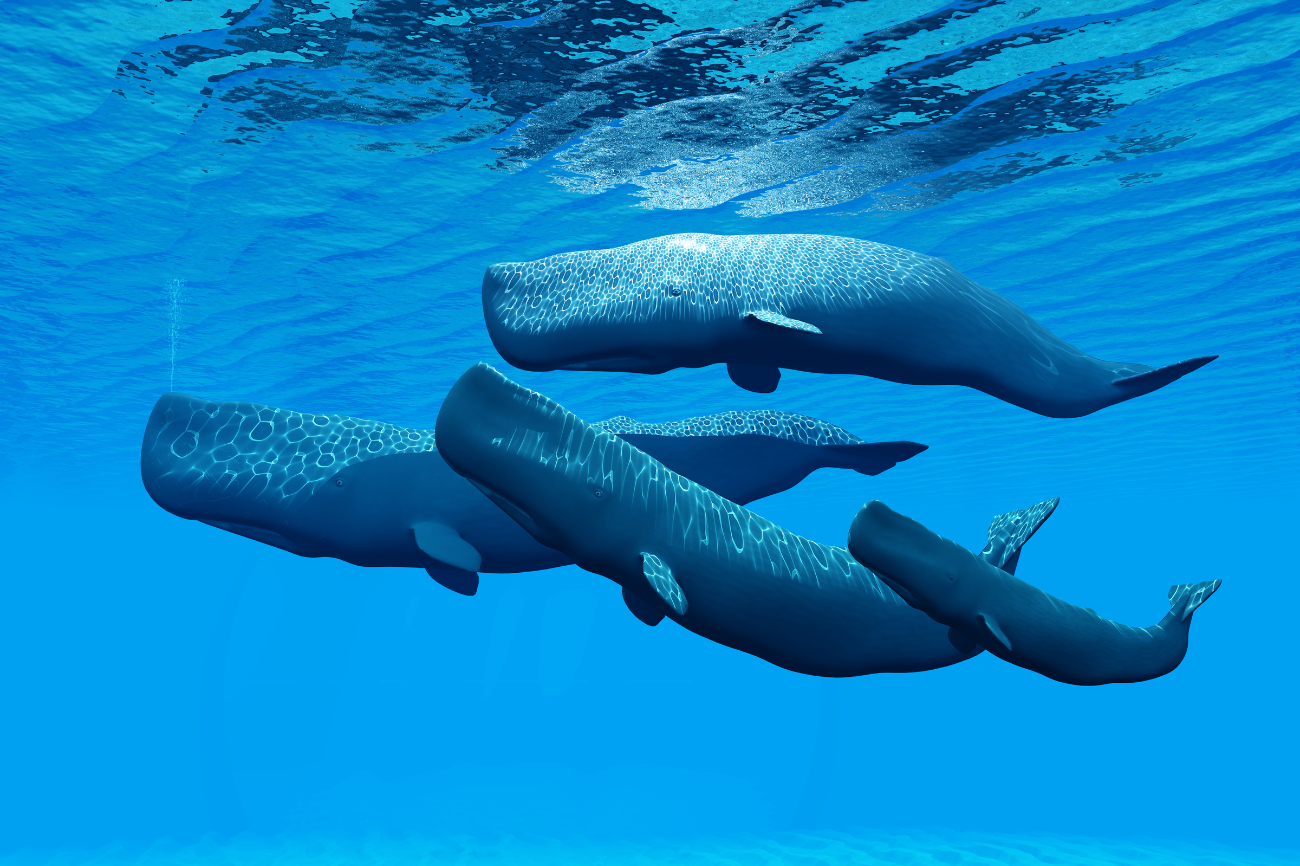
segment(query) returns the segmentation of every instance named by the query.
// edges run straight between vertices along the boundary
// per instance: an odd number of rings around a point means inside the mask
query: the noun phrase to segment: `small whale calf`
[[[483,279],[483,309],[491,341],[507,363],[526,370],[595,370],[653,373],[725,363],[734,383],[763,394],[776,389],[782,368],[821,373],[857,374],[907,384],[968,386],[1047,417],[1078,417],[1159,389],[1216,358],[1206,355],[1163,367],[1095,359],[1053,334],[1011,301],[975,283],[944,260],[890,246],[850,238],[801,234],[723,236],[707,234],[674,234],[611,249],[556,254],[536,261],[494,264]]]
[[[1220,587],[1221,580],[1171,586],[1168,595],[1170,610],[1157,625],[1137,629],[1100,617],[1095,611],[1064,602],[974,555],[874,499],[861,509],[849,529],[848,550],[856,560],[874,571],[913,607],[1007,661],[1065,683],[1083,685],[1144,681],[1167,674],[1179,665],[1186,654],[1192,613]],[[1022,513],[1004,516],[1001,522],[1015,533],[1017,522],[1035,526],[1057,506],[1055,499]]]
[[[306,557],[334,557],[357,565],[425,568],[436,581],[460,593],[474,594],[480,572],[524,572],[570,564],[567,556],[539,543],[446,464],[435,448],[433,432],[343,416],[303,414],[254,403],[212,401],[170,392],[158,400],[146,426],[141,451],[141,476],[148,494],[166,510]],[[820,467],[842,467],[873,476],[926,449],[914,442],[869,443],[836,426],[810,417],[775,411],[726,412],[654,426],[620,416],[604,423],[607,428],[734,501],[747,502],[789,488]]]
[[[438,450],[448,464],[486,494],[542,544],[563,552],[582,568],[606,576],[621,586],[625,603],[640,620],[654,626],[666,616],[702,636],[797,672],[834,677],[934,669],[960,662],[979,652],[978,646],[910,606],[844,549],[829,547],[797,535],[678,474],[625,439],[587,423],[544,396],[516,384],[481,362],[463,374],[446,397],[434,428]],[[1043,516],[994,524],[984,556],[991,569],[1013,562]]]

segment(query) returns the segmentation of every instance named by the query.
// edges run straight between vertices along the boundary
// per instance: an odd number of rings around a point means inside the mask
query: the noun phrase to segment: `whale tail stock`
[[[1218,355],[1197,357],[1162,367],[1144,370],[1135,373],[1127,371],[1131,368],[1120,366],[1115,372],[1119,374],[1112,384],[1123,391],[1125,400],[1155,391],[1198,369],[1219,357]]]
[[[1219,587],[1223,583],[1221,579],[1196,583],[1171,586],[1168,592],[1171,614],[1177,617],[1179,621],[1186,621],[1198,607],[1206,601]]]
[[[988,527],[988,544],[978,556],[990,564],[1014,575],[1023,546],[1038,530],[1056,508],[1060,501],[1058,497],[1026,508],[995,516]]]
[[[837,468],[851,469],[861,474],[872,476],[878,475],[899,463],[909,459],[926,450],[930,446],[908,441],[885,442],[822,446],[821,450],[828,455],[833,455],[838,459],[833,463],[826,464]]]

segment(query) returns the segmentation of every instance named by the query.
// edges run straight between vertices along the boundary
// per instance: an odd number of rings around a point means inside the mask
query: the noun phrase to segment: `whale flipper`
[[[986,628],[1005,648],[1009,652],[1013,651],[1011,643],[1000,627],[995,618],[991,615],[982,612],[979,616]]]
[[[1131,394],[1127,399],[1149,393],[1163,387],[1218,358],[1218,354],[1198,357],[1154,369],[1148,369],[1134,374],[1120,376],[1114,380],[1113,384]]]
[[[426,568],[425,570],[433,580],[448,589],[462,595],[471,596],[475,595],[479,586],[479,573],[455,569]]]
[[[957,651],[967,654],[975,654],[983,650],[978,643],[962,632],[956,629],[949,627],[947,635],[950,643]]]
[[[1023,545],[1030,539],[1053,512],[1060,501],[1058,497],[1027,508],[995,516],[988,527],[988,544],[978,557],[1010,574],[1014,574]]]
[[[625,587],[622,590],[622,597],[626,606],[633,615],[642,622],[649,626],[657,626],[665,616],[663,612],[656,608],[634,592]]]
[[[669,566],[656,556],[648,553],[642,553],[643,561],[643,572],[649,584],[662,599],[680,616],[687,611],[687,601],[680,587],[676,581]]]
[[[433,522],[419,522],[412,527],[417,545],[425,554],[442,563],[467,572],[477,572],[482,563],[482,558],[478,550],[462,539],[454,529],[444,524]]]
[[[752,318],[758,321],[798,331],[821,335],[823,332],[815,326],[799,320],[788,317],[776,312],[765,310],[745,312],[745,318]]]
[[[1222,580],[1216,580],[1180,585],[1171,586],[1168,595],[1172,613],[1178,615],[1180,621],[1184,621],[1220,587]]]
[[[780,369],[774,366],[755,365],[736,363],[727,363],[728,375],[735,384],[746,390],[757,393],[771,393],[775,391],[780,379]]]

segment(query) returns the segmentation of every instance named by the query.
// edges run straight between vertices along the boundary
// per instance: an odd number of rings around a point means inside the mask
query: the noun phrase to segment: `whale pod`
[[[943,259],[867,241],[820,235],[745,235],[675,234],[611,249],[564,253],[532,261],[490,265],[483,279],[483,311],[493,344],[508,363],[525,370],[593,370],[653,373],[725,363],[734,382],[750,391],[775,391],[782,368],[821,373],[859,374],[906,384],[968,386],[1047,417],[1078,417],[1155,390],[1217,358],[1205,355],[1160,368],[1094,359],[1050,332],[1011,301],[975,283]]]
[[[170,392],[159,398],[151,414],[142,441],[141,476],[148,494],[166,510],[306,557],[334,557],[357,565],[425,568],[434,579],[459,593],[474,594],[480,572],[524,572],[570,564],[566,556],[539,543],[448,466],[435,449],[433,432],[337,415],[304,414],[254,403],[212,401]],[[834,425],[802,415],[766,410],[722,413],[655,425],[620,416],[605,422],[608,428],[736,502],[746,502],[789,488],[819,467],[843,467],[874,475],[926,449],[913,442],[869,443]]]
[[[1168,591],[1169,611],[1154,627],[1135,628],[1105,619],[1090,609],[1069,604],[990,564],[875,499],[860,509],[849,530],[848,549],[855,559],[873,570],[911,605],[1004,660],[1065,683],[1083,685],[1144,681],[1167,674],[1180,664],[1187,650],[1192,613],[1221,586],[1220,579],[1172,586]],[[990,530],[990,548],[1002,538],[1027,537],[1056,506],[1056,499],[1024,511],[994,519],[999,531]]]
[[[624,439],[584,421],[546,397],[514,383],[489,366],[477,364],[460,377],[445,399],[434,428],[438,449],[450,466],[481,490],[542,544],[559,550],[583,568],[618,582],[631,612],[651,626],[667,616],[697,634],[797,672],[835,677],[932,669],[960,662],[980,649],[913,608],[845,551],[803,538],[684,477]],[[1018,540],[1009,537],[987,560],[999,566],[1018,554]]]

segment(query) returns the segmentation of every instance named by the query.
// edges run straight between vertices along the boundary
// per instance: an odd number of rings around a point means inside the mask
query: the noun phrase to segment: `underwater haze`
[[[447,0],[224,0],[10,0],[0,6],[3,270],[0,281],[0,863],[540,863],[1279,864],[1300,862],[1295,617],[1300,354],[1300,3],[1263,0],[858,0],[594,0],[469,3]],[[873,497],[975,551],[992,516],[1060,496],[1060,508],[1025,548],[1016,576],[1119,622],[1146,627],[1165,615],[1169,585],[1223,579],[1196,615],[1185,661],[1149,683],[1069,687],[986,654],[937,671],[828,679],[792,673],[664,622],[649,629],[624,607],[617,584],[574,567],[484,577],[475,597],[453,594],[420,571],[305,558],[162,511],[140,483],[140,441],[154,401],[168,390],[430,430],[455,379],[480,360],[592,422],[622,415],[653,424],[729,410],[776,409],[819,417],[871,442],[912,440],[930,449],[874,478],[829,468],[749,508],[802,536],[841,547],[856,510]],[[1044,418],[971,389],[786,371],[775,394],[744,392],[717,366],[661,373],[523,372],[500,359],[484,327],[481,286],[488,265],[622,245],[675,232],[827,234],[869,240],[943,258],[1092,356],[1156,366],[1216,353],[1220,359],[1157,391],[1077,419]]]

